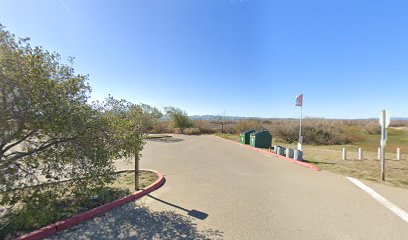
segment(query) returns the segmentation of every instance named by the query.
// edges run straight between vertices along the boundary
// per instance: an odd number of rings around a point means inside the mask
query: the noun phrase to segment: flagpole
[[[302,104],[300,110],[300,126],[299,131],[298,146],[298,150],[300,150],[301,152],[302,148],[302,134],[301,136],[302,128],[302,123],[303,103]]]

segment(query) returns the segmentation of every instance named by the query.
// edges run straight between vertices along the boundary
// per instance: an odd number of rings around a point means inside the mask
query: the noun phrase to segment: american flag
[[[302,107],[303,103],[303,94],[302,94],[296,97],[296,106],[298,106]]]

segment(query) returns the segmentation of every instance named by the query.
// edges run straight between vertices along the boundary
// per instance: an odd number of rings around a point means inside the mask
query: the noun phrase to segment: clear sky
[[[171,105],[184,109],[191,115],[216,114],[226,110],[227,115],[267,117],[298,117],[299,109],[294,106],[295,96],[304,92],[304,115],[314,117],[337,118],[358,118],[377,117],[381,109],[386,108],[393,116],[408,117],[408,1],[343,0],[339,1],[317,0],[297,0],[136,0],[130,1],[32,0],[0,0],[0,22],[10,31],[21,37],[30,37],[35,45],[41,45],[47,49],[61,53],[65,60],[69,55],[75,57],[75,67],[78,73],[89,74],[93,99],[104,99],[108,94],[137,103],[141,102],[160,107]]]

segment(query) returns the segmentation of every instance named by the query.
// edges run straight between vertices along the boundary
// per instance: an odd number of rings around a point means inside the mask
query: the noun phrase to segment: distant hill
[[[397,120],[408,121],[408,117],[395,117],[391,118],[391,120]]]
[[[236,120],[255,119],[259,120],[276,119],[294,119],[292,118],[272,118],[252,117],[248,117],[230,116],[226,116],[227,120]],[[216,115],[193,115],[188,117],[192,120],[214,120],[216,117]],[[408,117],[394,117],[390,119],[393,121],[398,121],[396,120],[403,121],[408,121]],[[374,120],[378,118],[367,118],[365,119],[336,119],[339,120]],[[164,120],[170,119],[169,118],[169,116],[167,115],[163,115],[161,119]],[[328,118],[326,119],[331,119],[329,118]]]
[[[188,117],[192,120],[213,120],[217,117],[214,115],[192,115],[194,116],[190,116]],[[249,119],[246,117],[228,116],[227,116],[225,117],[229,120],[236,120]],[[167,115],[163,115],[161,119],[164,120],[170,119],[169,118],[169,116]],[[263,119],[261,118],[255,118],[257,119]],[[253,119],[255,119],[254,118],[250,118]]]
[[[230,116],[226,116],[227,120],[237,120],[254,119],[260,120],[273,119],[290,119],[288,118],[271,118],[253,117],[248,117]],[[192,120],[213,120],[218,116],[214,115],[193,115],[188,117]],[[161,119],[164,120],[170,119],[169,118],[169,116],[167,115],[163,115]]]

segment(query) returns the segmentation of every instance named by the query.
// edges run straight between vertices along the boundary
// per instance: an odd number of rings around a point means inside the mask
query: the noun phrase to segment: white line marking
[[[347,179],[363,190],[380,203],[384,206],[386,207],[397,215],[403,220],[408,223],[408,213],[403,210],[394,204],[383,197],[375,191],[360,181],[351,177],[347,177]]]

